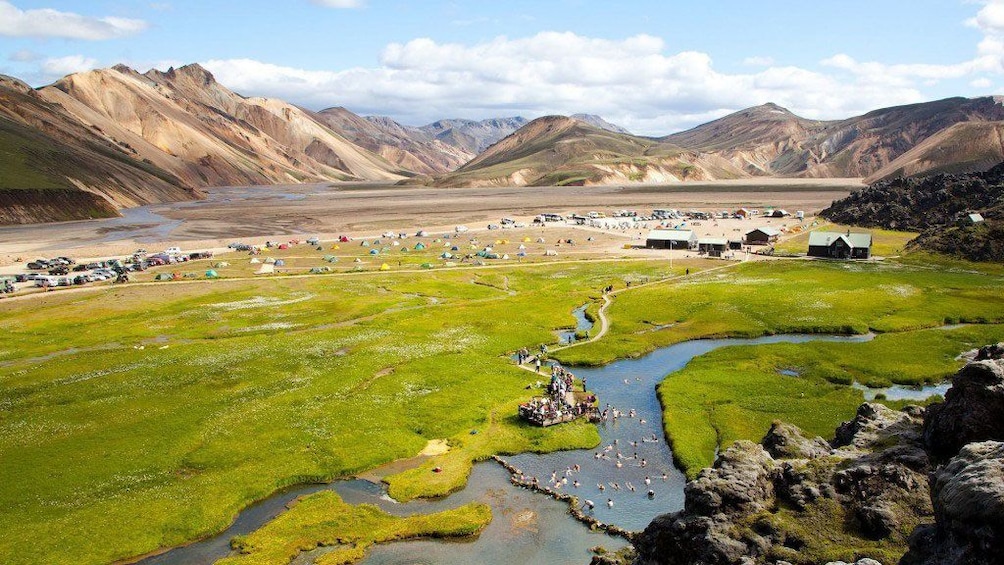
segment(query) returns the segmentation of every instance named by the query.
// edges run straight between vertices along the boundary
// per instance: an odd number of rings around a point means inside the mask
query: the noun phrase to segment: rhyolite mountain
[[[820,178],[855,177],[870,182],[887,178],[981,171],[1004,159],[1004,105],[999,97],[955,98],[876,110],[863,115],[839,121],[808,120],[772,103],[739,111],[683,132],[659,138],[646,138],[549,117],[531,122],[460,169],[437,180],[439,185],[588,184],[753,178],[758,176]]]
[[[13,78],[0,79],[0,144],[6,163],[0,174],[0,223],[48,221],[109,216],[121,207],[198,198],[200,188],[227,185],[259,185],[346,180],[410,182],[446,186],[562,185],[784,177],[863,177],[869,180],[985,170],[1004,159],[1004,106],[998,97],[956,98],[878,110],[843,121],[806,120],[773,103],[743,110],[686,131],[659,138],[636,136],[596,115],[546,116],[529,122],[521,117],[482,120],[444,119],[417,128],[381,116],[362,117],[339,107],[315,112],[275,99],[243,96],[226,88],[201,66],[195,65],[143,73],[121,66],[73,74],[36,90]]]

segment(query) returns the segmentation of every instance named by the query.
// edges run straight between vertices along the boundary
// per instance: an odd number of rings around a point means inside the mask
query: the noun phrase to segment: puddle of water
[[[898,385],[894,385],[890,387],[878,388],[871,388],[856,382],[852,384],[853,388],[863,391],[865,400],[870,401],[875,400],[878,394],[883,394],[887,400],[911,400],[922,401],[936,395],[944,397],[951,385],[951,381],[943,381],[945,382],[929,385],[920,386]]]
[[[798,371],[790,369],[782,369],[778,371],[781,375],[793,377],[798,377],[801,375]]]

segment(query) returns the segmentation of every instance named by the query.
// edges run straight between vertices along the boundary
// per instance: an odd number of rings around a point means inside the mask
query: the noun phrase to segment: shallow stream
[[[528,476],[536,476],[542,484],[550,484],[553,472],[556,479],[568,478],[562,490],[595,502],[594,517],[630,530],[642,530],[655,516],[683,508],[684,476],[675,468],[662,430],[660,406],[654,388],[668,374],[683,368],[692,358],[724,346],[817,341],[865,342],[874,336],[785,335],[750,339],[697,340],[662,348],[640,358],[618,361],[600,368],[570,368],[599,397],[601,407],[617,408],[624,415],[598,424],[601,446],[592,450],[575,450],[542,455],[525,454],[504,458]],[[601,545],[613,550],[627,544],[622,539],[590,531],[567,513],[567,505],[509,484],[509,474],[495,462],[477,463],[465,489],[441,500],[422,500],[401,504],[388,498],[384,486],[363,480],[345,480],[326,485],[308,485],[280,493],[243,511],[231,527],[215,537],[140,561],[146,565],[208,564],[229,554],[229,538],[255,530],[280,513],[295,497],[334,488],[348,503],[372,503],[391,513],[400,515],[434,512],[477,500],[492,505],[494,521],[477,539],[465,541],[407,541],[373,546],[363,564],[526,563],[588,563],[590,547]],[[295,563],[312,563],[324,549],[302,554]],[[944,394],[939,387],[921,389],[918,395],[928,392]],[[893,398],[893,390],[881,391]],[[577,318],[586,319],[579,308]],[[873,396],[877,391],[864,391]]]

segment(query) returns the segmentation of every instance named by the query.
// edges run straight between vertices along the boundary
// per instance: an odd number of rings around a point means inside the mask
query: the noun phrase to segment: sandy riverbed
[[[505,216],[526,220],[543,211],[562,213],[634,209],[644,214],[655,208],[716,210],[772,206],[815,213],[861,186],[859,179],[766,179],[648,186],[621,186],[439,189],[360,183],[217,188],[208,190],[209,198],[203,201],[148,206],[123,211],[123,217],[115,219],[0,227],[0,265],[10,265],[19,257],[26,262],[38,256],[66,255],[88,258],[128,254],[141,247],[154,251],[176,244],[187,250],[222,248],[232,241],[285,240],[293,236],[331,238],[343,233],[358,236],[377,234],[387,230],[412,232],[416,230],[445,231],[460,223],[478,229]],[[730,236],[753,223],[747,221],[740,226],[708,222],[699,235]],[[640,234],[622,234],[631,240]]]

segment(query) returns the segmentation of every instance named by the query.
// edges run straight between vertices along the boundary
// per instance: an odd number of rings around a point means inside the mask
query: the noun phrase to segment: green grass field
[[[571,310],[595,298],[602,286],[670,274],[662,262],[608,262],[497,270],[461,270],[180,284],[174,283],[112,287],[98,292],[52,293],[32,300],[0,303],[4,340],[0,348],[0,460],[4,461],[0,491],[0,561],[7,563],[104,563],[187,541],[223,529],[241,508],[283,486],[344,476],[419,452],[430,439],[452,438],[457,445],[441,484],[426,483],[427,473],[409,487],[407,475],[395,483],[395,489],[419,496],[462,486],[471,461],[498,452],[593,445],[599,440],[594,427],[572,426],[543,431],[516,423],[513,403],[528,394],[529,375],[515,368],[504,355],[522,346],[556,342],[555,328],[572,324]],[[492,425],[493,433],[478,437],[477,445],[460,445],[458,437]]]
[[[337,494],[330,490],[299,499],[293,508],[252,534],[236,538],[232,544],[239,553],[235,556],[221,560],[219,565],[269,565],[277,563],[287,563],[303,551],[319,547],[333,548],[316,559],[317,565],[338,565],[362,559],[370,544],[421,537],[444,538],[464,538],[480,533],[492,520],[491,508],[486,504],[471,503],[458,508],[433,514],[396,517],[385,513],[375,506],[365,504],[356,506],[344,503]]]
[[[512,415],[532,376],[515,368],[505,355],[521,347],[556,342],[555,329],[573,324],[572,309],[600,298],[600,288],[677,275],[689,266],[692,275],[674,283],[635,287],[617,295],[606,314],[613,324],[603,340],[559,352],[561,360],[596,364],[697,337],[794,332],[903,332],[841,349],[829,344],[719,354],[745,367],[742,376],[720,368],[729,360],[709,355],[685,369],[694,379],[669,378],[660,390],[665,400],[690,395],[695,410],[691,420],[666,425],[689,469],[707,460],[707,429],[724,430],[722,438],[760,437],[762,424],[780,416],[821,435],[852,414],[861,394],[840,384],[848,373],[868,382],[927,380],[951,370],[951,348],[997,335],[991,326],[935,334],[915,330],[956,322],[1004,323],[1001,271],[954,263],[930,267],[919,261],[868,265],[773,260],[700,275],[698,270],[721,262],[675,263],[610,260],[468,269],[403,269],[347,275],[245,279],[236,266],[230,280],[117,286],[90,292],[55,292],[28,300],[0,302],[0,509],[0,561],[7,563],[109,563],[221,531],[241,508],[285,486],[346,476],[420,452],[430,439],[447,439],[452,450],[389,479],[392,494],[403,499],[447,493],[463,485],[472,463],[493,454],[590,446],[599,441],[595,428],[581,423],[542,430],[522,425]],[[291,543],[309,546],[328,541],[340,527],[299,530],[289,524],[315,524],[324,511],[306,505],[285,522],[243,541],[269,555],[286,555]],[[802,378],[780,381],[774,370],[781,361],[804,370]],[[932,350],[915,358],[892,355],[921,346]],[[938,360],[932,374],[905,362]],[[756,387],[762,398],[735,400]],[[342,503],[322,499],[316,508]],[[445,470],[431,479],[433,465]]]

